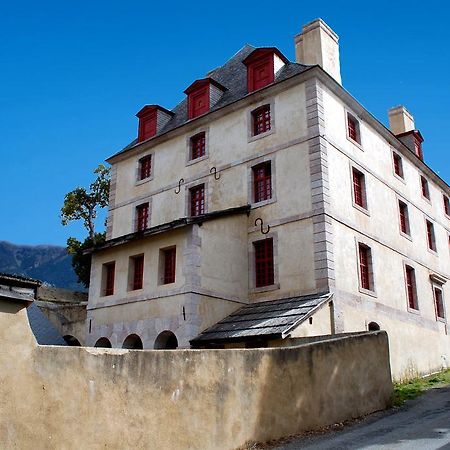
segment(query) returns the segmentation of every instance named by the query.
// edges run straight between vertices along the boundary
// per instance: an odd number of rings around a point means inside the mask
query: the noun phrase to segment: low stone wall
[[[253,441],[264,441],[313,429],[385,408],[388,404],[392,389],[387,335],[383,332],[366,333],[293,347],[259,349],[148,351],[40,346],[36,344],[28,326],[25,310],[19,306],[0,301],[0,408],[0,432],[2,448],[39,449],[106,449],[233,449]]]

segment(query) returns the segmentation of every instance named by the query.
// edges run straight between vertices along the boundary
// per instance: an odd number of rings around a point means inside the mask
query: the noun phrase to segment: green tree
[[[80,283],[87,287],[89,286],[91,259],[91,254],[84,254],[85,250],[101,245],[105,240],[105,233],[97,233],[95,230],[95,220],[97,216],[98,209],[108,206],[109,192],[110,170],[103,165],[99,165],[94,171],[96,178],[90,186],[88,191],[83,187],[78,187],[65,195],[63,207],[61,209],[61,222],[64,226],[73,221],[81,220],[88,233],[87,238],[82,242],[75,238],[69,237],[67,241],[67,247],[68,253],[72,255],[72,265]]]

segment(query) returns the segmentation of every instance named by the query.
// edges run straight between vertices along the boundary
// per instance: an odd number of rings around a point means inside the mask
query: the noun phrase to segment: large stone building
[[[338,37],[321,19],[308,24],[295,38],[296,62],[289,61],[277,48],[244,47],[226,63],[188,86],[185,99],[171,111],[159,105],[146,105],[137,114],[139,121],[138,138],[107,161],[113,166],[106,244],[93,253],[86,331],[86,344],[130,348],[153,348],[281,345],[296,337],[382,328],[389,333],[393,373],[399,377],[411,371],[428,372],[442,367],[450,353],[447,319],[450,295],[450,227],[449,186],[423,162],[422,137],[407,109],[399,107],[389,110],[389,130],[356,101],[341,85]]]

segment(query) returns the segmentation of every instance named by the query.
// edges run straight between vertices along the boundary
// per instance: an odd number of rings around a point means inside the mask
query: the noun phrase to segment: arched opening
[[[96,342],[94,346],[96,347],[105,348],[112,348],[111,342],[110,342],[108,338],[104,337],[100,337]]]
[[[72,346],[81,346],[80,341],[76,338],[74,336],[68,335],[64,335],[63,338],[67,344],[67,345]]]
[[[178,341],[174,333],[168,330],[161,332],[157,337],[155,341],[154,348],[157,349],[176,349],[178,346]]]
[[[143,349],[143,344],[141,339],[138,335],[134,334],[131,334],[124,340],[122,348],[127,349]]]
[[[380,325],[378,323],[374,322],[370,322],[368,325],[368,330],[371,331],[379,331],[380,329]]]

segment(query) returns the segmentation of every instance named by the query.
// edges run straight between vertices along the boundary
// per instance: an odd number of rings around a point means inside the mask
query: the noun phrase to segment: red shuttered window
[[[205,213],[205,201],[204,184],[197,186],[190,189],[190,216],[196,216],[201,215]]]
[[[192,119],[205,113],[209,111],[210,105],[210,90],[209,85],[205,87],[197,90],[193,92],[189,93],[188,100],[189,119]]]
[[[421,188],[422,196],[429,200],[430,198],[428,182],[425,177],[421,176],[420,178],[421,182]]]
[[[205,143],[206,141],[205,136],[205,132],[201,132],[194,136],[190,139],[190,159],[193,160],[201,157],[205,155],[205,150],[206,146]]]
[[[260,241],[254,242],[255,260],[255,286],[257,287],[270,286],[274,284],[274,271],[273,248],[273,238],[269,238]]]
[[[145,203],[136,207],[136,230],[139,231],[143,231],[147,229],[148,228],[149,210],[149,203]]]
[[[416,290],[415,271],[410,265],[405,267],[406,288],[407,292],[408,304],[409,308],[416,310],[418,309],[417,297]]]
[[[252,112],[253,130],[253,135],[255,136],[266,132],[271,129],[271,120],[270,105],[264,105],[257,109]]]
[[[450,216],[450,202],[449,197],[447,197],[444,193],[443,196],[444,211],[447,216]]]
[[[275,75],[274,72],[274,58],[273,53],[263,58],[260,58],[251,63],[249,63],[248,67],[247,84],[248,92],[252,92],[258,89],[260,89],[272,83],[273,83]]]
[[[436,251],[436,247],[434,230],[434,226],[430,221],[426,220],[427,238],[428,248],[431,250]]]
[[[360,278],[360,283],[362,289],[371,290],[370,275],[370,249],[366,246],[362,244],[359,244],[359,256]]]
[[[258,165],[253,168],[254,196],[254,201],[257,202],[267,200],[272,198],[272,186],[271,165],[270,161]]]
[[[143,180],[150,177],[151,176],[152,160],[151,155],[149,155],[144,157],[139,160],[139,180]]]
[[[152,137],[156,134],[157,128],[157,113],[156,111],[140,118],[139,122],[139,126],[138,141],[141,142]]]
[[[176,262],[176,247],[168,249],[163,251],[164,264],[163,265],[163,284],[169,284],[175,282]]]
[[[445,316],[444,307],[442,290],[436,287],[435,286],[434,290],[435,308],[437,317],[444,320]]]
[[[359,144],[361,143],[359,127],[359,123],[357,119],[351,114],[347,112],[347,129],[348,137]]]
[[[394,171],[396,175],[402,178],[403,178],[403,171],[402,158],[397,153],[393,153],[393,157]]]
[[[354,168],[353,169],[352,174],[353,182],[353,186],[354,200],[355,204],[363,208],[366,208],[365,191],[365,183],[364,176],[361,172]]]
[[[417,156],[422,160],[423,160],[423,156],[422,143],[417,136],[414,136],[414,149]]]
[[[105,280],[104,287],[105,285],[104,291],[104,295],[106,296],[113,295],[114,293],[115,270],[115,262],[113,262],[104,265],[104,272]]]
[[[133,278],[132,289],[135,290],[142,289],[143,285],[144,263],[144,255],[139,255],[141,256],[136,256],[132,258],[133,262]]]
[[[408,235],[410,234],[409,227],[409,222],[408,209],[407,205],[403,202],[399,200],[399,210],[400,228],[403,233]]]

